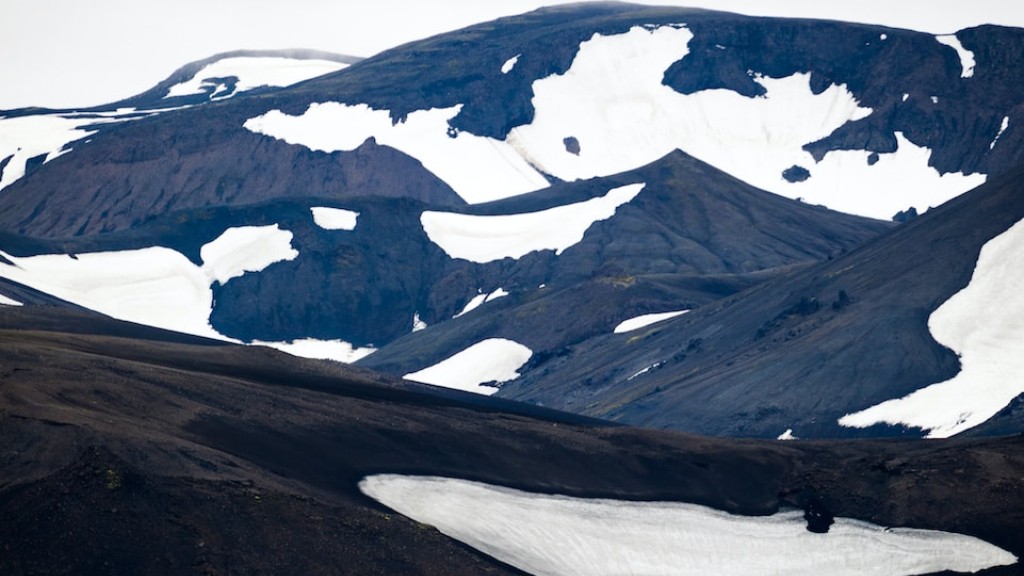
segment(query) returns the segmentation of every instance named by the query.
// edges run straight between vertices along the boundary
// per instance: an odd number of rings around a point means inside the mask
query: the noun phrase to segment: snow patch
[[[894,214],[912,205],[921,213],[985,182],[987,177],[982,174],[947,173],[942,175],[928,164],[932,151],[928,148],[914,144],[900,132],[896,132],[897,152],[878,155],[878,161],[869,166],[871,152],[862,150],[831,151],[813,170],[813,177],[806,181],[786,184],[785,196],[802,197],[805,203],[825,205],[834,210],[888,220]]]
[[[0,176],[0,191],[25,175],[27,161],[41,155],[46,155],[45,163],[61,155],[66,145],[94,134],[97,130],[86,130],[85,126],[104,121],[95,119],[85,120],[68,118],[57,115],[37,115],[0,119],[0,160],[11,157]]]
[[[979,539],[955,533],[907,528],[886,528],[858,520],[838,518],[827,534],[807,532],[802,511],[790,511],[762,517],[734,516],[709,507],[677,502],[641,502],[578,498],[525,492],[471,481],[433,477],[378,475],[365,478],[358,484],[363,493],[390,508],[527,573],[542,575],[687,575],[794,574],[840,576],[878,573],[881,566],[888,575],[908,575],[947,571],[971,572],[1017,562],[1016,556]]]
[[[248,130],[312,149],[328,152],[353,150],[372,137],[377,143],[395,148],[419,160],[426,168],[444,181],[467,202],[472,204],[496,200],[536,190],[548,186],[547,180],[531,166],[525,162],[511,145],[501,141],[454,130],[448,122],[461,111],[461,104],[447,108],[413,111],[403,121],[392,123],[390,111],[373,109],[365,104],[350,105],[334,102],[312,103],[302,115],[292,117],[277,110],[246,120],[243,125]]]
[[[990,144],[990,150],[993,150],[999,139],[1008,127],[1009,125],[1009,116],[1005,116],[1002,121],[1001,126],[998,132]]]
[[[268,342],[255,340],[250,344],[271,347],[294,356],[316,359],[332,360],[344,363],[353,363],[375,352],[376,348],[371,346],[365,347],[354,347],[351,343],[339,340],[321,340],[308,338],[295,340],[290,342]]]
[[[664,362],[659,361],[640,370],[635,373],[626,379],[627,382],[631,381],[640,376],[652,370],[659,368]]]
[[[776,440],[795,440],[799,438],[795,436],[794,437],[792,429],[788,429],[778,436]]]
[[[502,74],[508,74],[515,66],[520,58],[521,54],[517,54],[516,56],[512,57],[505,61],[501,67]]]
[[[411,332],[414,333],[426,329],[428,326],[425,321],[421,320],[418,312],[415,312],[412,323],[412,327]]]
[[[213,303],[209,277],[179,252],[163,247],[152,247],[138,250],[78,254],[74,257],[66,255],[44,255],[18,258],[0,251],[14,266],[0,264],[0,275],[45,293],[115,318],[181,332],[224,340],[208,323]]]
[[[652,162],[678,148],[752,185],[791,198],[883,220],[912,204],[923,211],[984,182],[984,175],[940,174],[920,158],[931,153],[904,140],[889,163],[867,164],[865,150],[828,152],[820,164],[803,147],[826,137],[845,124],[871,115],[844,85],[833,85],[816,95],[811,89],[809,72],[777,79],[750,72],[751,78],[766,90],[763,96],[751,98],[723,88],[683,95],[662,84],[666,68],[687,55],[692,34],[685,26],[638,26],[618,35],[595,35],[581,44],[568,71],[539,79],[532,84],[534,115],[532,123],[512,128],[504,142],[456,130],[450,124],[462,105],[410,112],[404,121],[392,122],[390,112],[361,104],[315,103],[299,116],[288,116],[277,110],[247,120],[243,126],[254,132],[324,151],[352,150],[370,138],[414,157],[470,203],[486,202],[547,187],[546,173],[566,181],[617,174]],[[789,182],[780,175],[791,166],[811,167],[812,177],[800,183]],[[927,199],[908,203],[908,191]],[[566,146],[566,135],[572,135],[574,146]]]
[[[672,311],[660,313],[648,314],[635,317],[626,320],[620,323],[614,328],[613,333],[617,334],[631,331],[645,327],[652,324],[678,316],[689,312],[689,308],[684,310]]]
[[[481,341],[458,353],[432,366],[403,376],[408,380],[487,395],[495,394],[497,387],[481,385],[490,382],[507,382],[519,377],[518,370],[532,357],[532,350],[510,339],[492,338]]]
[[[290,247],[291,233],[272,226],[231,228],[201,249],[204,265],[197,266],[181,253],[166,247],[152,247],[136,250],[65,255],[55,254],[17,258],[0,250],[0,255],[14,264],[0,263],[0,276],[89,309],[118,319],[194,335],[238,343],[242,342],[215,331],[209,321],[213,306],[212,282],[224,282],[245,272],[262,270],[271,263],[296,257],[297,253]],[[340,340],[299,339],[291,342],[254,341],[250,344],[270,346],[295,356],[353,362],[375,351],[372,346],[359,348]]]
[[[514,128],[507,138],[537,169],[564,180],[606,176],[642,166],[678,148],[758,188],[838,210],[883,219],[908,206],[907,190],[925,198],[920,208],[938,204],[984,182],[984,176],[942,175],[919,158],[931,152],[905,141],[889,163],[870,165],[865,161],[870,151],[830,151],[820,164],[802,146],[825,138],[846,123],[868,117],[873,110],[861,106],[845,85],[833,85],[817,95],[810,89],[810,74],[799,73],[783,78],[771,78],[750,72],[752,79],[766,89],[762,97],[750,98],[728,90],[706,90],[684,96],[661,83],[667,67],[687,55],[692,32],[684,28],[634,28],[624,34],[605,36],[597,34],[581,44],[569,71],[533,82],[535,117],[531,124]],[[813,176],[804,182],[790,183],[781,177],[783,170],[794,165],[812,167]],[[562,141],[565,134],[572,134],[580,144],[579,155],[567,152]]]
[[[577,203],[560,206],[536,212],[506,215],[470,215],[444,212],[424,211],[421,216],[421,223],[428,237],[451,257],[482,263],[509,258],[517,259],[530,252],[553,249],[557,255],[581,241],[592,224],[613,217],[618,207],[631,201],[646,185],[638,183],[612,189],[604,196]]]
[[[961,371],[951,379],[922,388],[902,398],[890,400],[855,413],[843,416],[838,422],[842,426],[862,428],[882,423],[915,427],[928,431],[927,437],[940,438],[952,436],[985,422],[1024,391],[1024,294],[1019,287],[1019,271],[1024,269],[1024,219],[983,245],[970,284],[935,310],[928,320],[929,330],[936,341],[957,353],[961,362]]]
[[[169,98],[206,93],[210,88],[216,88],[210,99],[223,98],[259,87],[283,87],[345,68],[347,64],[328,60],[300,59],[277,57],[234,57],[219,60],[203,67],[189,80],[170,87],[164,98]],[[215,79],[235,76],[238,80],[232,91],[227,84]]]
[[[23,303],[19,302],[8,297],[0,293],[0,305],[13,306],[23,306]]]
[[[502,288],[500,287],[488,294],[483,294],[478,288],[478,294],[473,297],[463,308],[460,312],[453,316],[453,319],[462,316],[475,309],[487,302],[509,295],[509,293]]]
[[[264,226],[253,226],[229,228],[216,239],[202,246],[200,253],[203,263],[202,270],[212,281],[216,281],[223,285],[230,279],[241,276],[246,272],[257,272],[276,262],[292,260],[298,256],[298,252],[291,247],[292,232],[280,229],[278,224]]]
[[[327,230],[342,230],[351,231],[355,229],[360,212],[343,209],[326,207],[313,207],[310,209],[315,224],[320,227]]]
[[[951,47],[957,52],[961,65],[961,78],[969,78],[973,76],[976,63],[973,52],[964,48],[956,35],[951,34],[949,35],[942,35],[936,36],[936,40],[942,44]]]

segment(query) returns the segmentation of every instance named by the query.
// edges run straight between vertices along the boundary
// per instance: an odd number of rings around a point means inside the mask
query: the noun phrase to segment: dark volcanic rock
[[[4,190],[4,208],[0,213],[0,229],[33,236],[56,237],[79,236],[129,229],[157,216],[190,208],[249,205],[280,198],[309,197],[336,200],[370,196],[408,198],[448,207],[464,203],[451,189],[408,156],[369,140],[352,152],[321,153],[251,133],[242,127],[252,108],[227,107],[227,102],[169,113],[119,126],[88,143],[76,145],[75,153],[55,159],[31,178],[21,179]],[[43,195],[27,192],[41,186],[48,191]],[[186,130],[185,126],[202,126],[202,130]]]
[[[417,370],[449,356],[486,337],[504,337],[523,343],[537,353],[551,354],[567,345],[610,332],[616,324],[634,315],[696,307],[761,282],[782,268],[814,262],[850,248],[889,228],[888,224],[810,206],[758,190],[677,150],[653,164],[621,175],[559,186],[520,198],[466,208],[464,212],[493,214],[529,212],[576,198],[601,195],[613,187],[642,181],[646,186],[633,201],[620,207],[612,218],[593,224],[580,243],[555,256],[551,251],[531,253],[518,260],[477,266],[477,274],[488,273],[487,290],[503,287],[514,295],[486,305],[488,309],[406,337],[360,362],[398,375]],[[452,288],[443,277],[437,283]]]
[[[194,572],[350,574],[452,574],[509,573],[507,568],[427,527],[385,510],[361,495],[355,485],[366,475],[384,473],[435,475],[481,481],[537,492],[637,500],[672,500],[703,504],[735,514],[772,514],[783,506],[866,520],[883,525],[936,529],[974,535],[1020,556],[1024,551],[1019,535],[1024,524],[1024,438],[933,441],[781,442],[705,438],[612,426],[490,398],[406,385],[367,371],[292,358],[267,349],[187,344],[146,331],[131,335],[131,325],[64,311],[61,321],[77,331],[69,335],[50,321],[34,326],[35,309],[0,309],[0,440],[6,455],[0,462],[0,571],[7,574],[86,572],[175,574]],[[991,574],[1020,574],[1018,564]]]
[[[957,355],[936,343],[926,327],[929,314],[969,282],[983,244],[1024,218],[1023,169],[1018,169],[915,219],[850,252],[710,304],[684,316],[634,333],[592,339],[549,363],[544,371],[529,373],[499,390],[502,396],[645,426],[724,435],[775,437],[790,428],[799,437],[918,434],[899,428],[877,427],[867,430],[840,428],[836,422],[841,416],[950,378],[960,370]],[[631,374],[662,361],[662,367],[626,383]],[[701,351],[688,351],[688,343],[700,338]]]

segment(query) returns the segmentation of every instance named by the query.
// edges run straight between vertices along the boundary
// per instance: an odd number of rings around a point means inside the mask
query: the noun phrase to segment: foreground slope
[[[982,361],[996,378],[972,372],[955,398],[923,405],[893,423],[947,434],[962,431],[961,422],[981,423],[1015,399],[1014,387],[1019,380],[1016,321],[1019,317],[1014,274],[1020,270],[1019,242],[1010,237],[1024,216],[1023,169],[1017,169],[848,253],[708,305],[679,318],[625,334],[596,338],[563,354],[501,389],[503,396],[636,424],[714,434],[776,437],[788,430],[799,437],[923,433],[900,426],[853,427],[839,423],[842,417],[954,377],[975,357],[958,358],[965,338],[996,355]],[[993,266],[999,273],[984,282],[995,291],[972,298],[989,313],[972,311],[948,319],[957,326],[944,345],[936,342],[935,311],[971,283],[983,247],[1006,234],[1011,250],[1000,253]],[[933,414],[943,414],[935,425],[922,424]],[[973,413],[991,401],[998,403],[986,412]],[[991,383],[1003,385],[1003,391],[991,389]]]
[[[951,531],[978,537],[1019,557],[1024,549],[1018,537],[1024,523],[1020,479],[1024,473],[1021,438],[921,442],[787,443],[712,439],[619,427],[478,396],[410,387],[374,373],[288,357],[270,350],[232,346],[56,309],[35,307],[0,308],[3,384],[0,388],[0,433],[6,453],[0,465],[0,533],[6,548],[0,564],[7,574],[62,572],[70,567],[101,573],[180,573],[230,570],[254,573],[507,573],[510,569],[449,540],[428,526],[389,513],[365,497],[356,485],[365,477],[384,473],[460,478],[537,492],[634,500],[671,500],[694,503],[737,514],[770,515],[786,505],[809,510],[827,526],[832,514],[881,524]],[[1017,574],[1017,564],[983,573]]]

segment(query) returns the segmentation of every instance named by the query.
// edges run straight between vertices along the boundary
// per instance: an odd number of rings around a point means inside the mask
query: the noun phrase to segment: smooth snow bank
[[[973,76],[976,63],[973,52],[963,47],[956,35],[951,34],[949,35],[942,35],[936,36],[936,40],[942,44],[951,47],[956,51],[961,63],[961,78],[969,78]]]
[[[354,347],[351,343],[339,340],[321,340],[308,338],[295,340],[290,342],[277,342],[253,341],[251,345],[260,345],[270,347],[292,355],[307,358],[332,360],[345,363],[353,363],[375,352],[377,348],[371,347]]]
[[[684,310],[673,311],[643,315],[628,319],[620,323],[614,328],[613,333],[617,334],[631,331],[645,327],[652,324],[678,316],[689,312],[689,308]]]
[[[498,288],[493,292],[486,294],[480,293],[479,289],[477,295],[470,299],[460,312],[453,316],[453,319],[466,314],[485,303],[508,295],[509,293],[502,288]]]
[[[0,293],[0,305],[13,306],[22,306],[23,304]]]
[[[494,139],[452,130],[448,122],[461,111],[461,104],[449,108],[414,111],[403,121],[393,124],[389,110],[374,109],[364,104],[350,105],[334,102],[312,103],[302,115],[292,117],[276,109],[249,119],[242,125],[248,130],[312,149],[328,152],[353,150],[372,137],[378,144],[393,147],[419,160],[426,168],[444,181],[468,203],[481,203],[529,192],[548,186],[547,180],[521,158],[509,144]]]
[[[492,338],[481,341],[437,364],[413,373],[406,374],[403,378],[423,383],[488,395],[494,394],[498,389],[493,386],[481,386],[489,382],[507,382],[521,376],[517,371],[531,358],[532,352],[529,348],[511,340],[499,338]]]
[[[535,575],[713,575],[858,576],[865,574],[908,575],[953,570],[967,572],[1016,563],[1014,555],[974,537],[937,531],[899,528],[889,529],[857,520],[838,518],[827,535],[807,532],[801,511],[785,512],[766,517],[735,516],[708,507],[674,502],[636,502],[574,498],[532,493],[456,479],[391,475],[367,476],[359,485],[363,493],[413,520],[436,527],[439,531],[503,562]]]
[[[839,425],[860,428],[882,423],[922,428],[933,438],[949,437],[985,422],[1024,391],[1024,292],[1020,288],[1020,271],[1024,269],[1024,219],[983,245],[970,283],[935,310],[928,320],[929,330],[936,341],[958,353],[962,370],[952,379],[922,388],[902,398],[890,400],[841,418]]]
[[[245,273],[261,271],[273,263],[295,259],[299,253],[291,247],[292,232],[280,229],[278,225],[253,226],[229,228],[216,239],[204,245],[199,252],[203,262],[203,271],[214,281],[224,284],[230,279],[241,276]]]
[[[426,211],[421,214],[421,224],[428,237],[451,257],[482,263],[509,258],[517,259],[531,252],[543,250],[554,250],[556,255],[581,241],[585,233],[593,223],[611,218],[619,207],[635,198],[646,184],[638,183],[612,189],[606,195],[582,202],[560,206],[536,212],[506,215],[470,215],[454,213]]]
[[[210,326],[209,319],[213,302],[210,280],[204,272],[179,252],[162,246],[137,250],[80,254],[74,257],[66,255],[44,255],[20,258],[0,252],[13,266],[0,264],[0,275],[45,293],[118,319],[211,338],[226,339]]]
[[[219,60],[203,67],[189,80],[170,87],[164,98],[201,94],[212,87],[217,87],[211,98],[222,98],[259,87],[283,87],[345,68],[348,64],[327,60],[286,58],[280,57],[234,57]],[[238,80],[233,91],[229,92],[226,83],[214,79],[236,77]]]
[[[317,226],[327,230],[340,230],[351,231],[355,229],[360,212],[343,209],[326,207],[312,207],[311,211],[314,222]]]
[[[898,135],[900,148],[871,165],[868,150],[831,152],[819,164],[802,146],[824,138],[843,125],[870,115],[872,110],[861,106],[845,85],[833,85],[817,95],[810,90],[810,74],[800,73],[780,79],[752,74],[752,79],[767,90],[763,97],[750,98],[728,90],[706,90],[684,96],[661,83],[667,67],[687,55],[692,32],[682,27],[634,28],[624,34],[605,36],[598,34],[582,43],[568,72],[533,82],[535,117],[531,124],[513,128],[507,139],[539,170],[565,180],[605,176],[643,166],[678,148],[750,184],[778,194],[847,212],[885,219],[913,204],[923,211],[984,182],[984,175],[940,174],[927,163],[931,152]],[[812,174],[805,182],[790,183],[781,174],[791,166],[803,166]],[[563,141],[570,135],[580,144],[578,153],[567,151]]]

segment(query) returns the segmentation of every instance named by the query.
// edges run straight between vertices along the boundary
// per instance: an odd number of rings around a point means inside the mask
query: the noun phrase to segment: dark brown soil
[[[0,309],[0,574],[465,574],[516,573],[433,530],[386,510],[360,494],[355,484],[365,475],[386,472],[453,476],[544,492],[637,499],[672,499],[706,504],[735,513],[769,514],[784,506],[793,506],[890,525],[950,530],[978,536],[1021,556],[1024,542],[1024,437],[941,441],[775,442],[706,438],[601,424],[480,397],[449,392],[439,395],[370,372],[330,363],[299,360],[271,350],[185,341],[153,330],[134,327],[76,312],[31,307]],[[989,574],[1019,574],[1019,565]],[[31,330],[34,316],[48,317]]]

